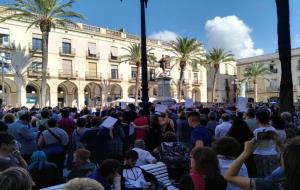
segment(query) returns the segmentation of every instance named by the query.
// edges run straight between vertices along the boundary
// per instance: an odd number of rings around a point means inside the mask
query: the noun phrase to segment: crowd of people
[[[123,190],[164,189],[164,187],[154,175],[142,169],[143,165],[154,164],[161,161],[166,165],[169,177],[175,186],[182,190],[292,190],[300,190],[300,130],[299,126],[300,122],[298,115],[287,112],[279,113],[277,106],[249,104],[246,112],[240,112],[233,106],[217,106],[205,107],[200,105],[185,109],[183,105],[177,105],[170,107],[164,112],[157,112],[155,105],[151,105],[150,114],[140,106],[129,104],[126,111],[117,106],[94,109],[85,108],[81,110],[70,108],[46,107],[42,109],[23,107],[19,108],[1,109],[0,114],[0,190],[24,190],[39,189],[59,184],[65,184],[63,188],[67,190]],[[112,127],[103,127],[103,122],[110,117],[117,119]]]

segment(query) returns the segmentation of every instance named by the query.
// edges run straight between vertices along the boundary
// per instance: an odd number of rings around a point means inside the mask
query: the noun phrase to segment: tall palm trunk
[[[256,78],[253,83],[254,85],[254,91],[255,97],[254,98],[254,102],[257,102],[257,96],[258,98],[257,92],[258,94],[257,89],[257,85]]]
[[[184,68],[181,64],[180,66],[180,76],[179,80],[178,95],[178,100],[180,103],[181,99],[181,94],[183,81],[184,69]]]
[[[46,24],[45,25],[41,25],[42,37],[43,42],[42,47],[42,74],[41,91],[41,97],[40,106],[41,108],[45,106],[46,106],[47,92],[46,94],[47,90],[47,74],[48,56],[48,44],[50,28],[51,27]]]
[[[292,113],[294,111],[293,106],[293,85],[291,67],[291,43],[290,34],[289,11],[289,0],[276,0],[277,14],[278,24],[277,22],[278,43],[278,47],[279,57],[281,64],[281,71],[282,69],[281,75],[280,92],[279,96],[280,98],[280,110],[281,112],[288,111]]]
[[[214,74],[213,77],[213,82],[212,97],[212,102],[214,102],[215,91],[216,85],[216,77],[218,72],[218,68],[215,68]]]
[[[138,103],[138,96],[139,90],[140,86],[139,88],[139,83],[140,69],[140,63],[138,63],[136,64],[137,68],[136,78],[135,85],[135,104],[137,107]]]

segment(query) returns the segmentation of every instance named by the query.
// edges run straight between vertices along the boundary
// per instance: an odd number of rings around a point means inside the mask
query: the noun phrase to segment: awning
[[[4,28],[0,28],[0,33],[3,34],[9,35],[9,29]]]
[[[90,54],[95,55],[97,54],[97,50],[96,45],[95,43],[88,43],[88,49]]]
[[[111,53],[113,57],[118,57],[118,48],[116,47],[111,47]]]

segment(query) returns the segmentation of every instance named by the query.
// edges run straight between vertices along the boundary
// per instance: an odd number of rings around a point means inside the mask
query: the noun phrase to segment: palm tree
[[[265,67],[261,64],[255,63],[253,63],[245,69],[243,75],[246,78],[243,80],[249,81],[253,81],[254,87],[255,99],[255,103],[257,100],[257,78],[262,77],[265,75],[270,73],[269,69]]]
[[[176,41],[172,41],[171,44],[171,50],[175,55],[175,64],[179,64],[180,71],[180,75],[178,89],[178,101],[182,100],[181,99],[181,92],[184,76],[184,72],[186,68],[187,64],[198,63],[199,63],[199,58],[201,55],[201,43],[194,38],[190,39],[186,37],[177,37]]]
[[[215,91],[216,85],[216,77],[219,71],[220,65],[222,63],[229,64],[226,62],[232,61],[234,60],[233,56],[234,55],[228,52],[225,52],[225,50],[220,48],[214,48],[208,52],[206,56],[206,65],[214,70],[213,79],[212,99],[212,102],[214,102]]]
[[[293,85],[291,67],[291,41],[290,37],[289,6],[289,0],[276,0],[277,14],[277,18],[278,22],[277,26],[278,42],[278,47],[279,57],[281,64],[281,75],[280,92],[279,96],[280,100],[280,110],[281,112],[288,111],[292,113],[294,111],[293,104]]]
[[[74,18],[78,18],[83,19],[83,16],[81,14],[66,10],[67,9],[72,7],[75,1],[76,0],[67,0],[69,1],[61,0],[62,1],[56,0],[14,0],[14,3],[5,8],[0,14],[7,15],[0,20],[0,22],[11,19],[21,19],[25,17],[32,19],[30,25],[29,23],[28,29],[34,26],[39,27],[42,34],[42,39],[43,43],[42,48],[42,72],[41,95],[41,107],[46,105],[47,74],[48,56],[48,46],[49,34],[52,28],[57,27],[55,26],[64,27],[68,24],[75,26],[78,26],[75,22],[70,19]]]
[[[140,89],[139,85],[139,81],[141,62],[141,45],[136,43],[130,45],[126,48],[124,48],[127,52],[129,54],[121,56],[122,61],[125,62],[130,62],[135,63],[137,71],[136,75],[135,86],[135,104],[137,105],[138,98],[138,94]],[[148,62],[152,62],[156,61],[156,59],[154,55],[149,53],[154,49],[150,48],[146,50],[148,51],[147,58]]]

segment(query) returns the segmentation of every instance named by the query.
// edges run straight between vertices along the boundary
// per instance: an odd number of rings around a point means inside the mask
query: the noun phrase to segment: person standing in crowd
[[[89,178],[93,179],[101,183],[105,190],[121,190],[121,177],[119,173],[121,168],[121,163],[118,161],[114,159],[107,159],[103,161],[99,168],[90,175],[89,174]]]
[[[136,140],[135,143],[135,148],[132,149],[138,153],[138,159],[136,163],[136,166],[140,166],[148,164],[153,164],[157,163],[157,161],[155,157],[153,157],[149,151],[145,150],[145,142],[142,140]]]
[[[216,126],[215,133],[215,137],[217,138],[221,138],[226,136],[232,125],[230,121],[230,115],[226,113],[223,113],[221,117],[222,123]]]
[[[136,109],[134,104],[128,104],[128,110],[124,111],[123,116],[123,122],[127,124],[127,125],[123,127],[126,137],[124,146],[124,150],[128,150],[132,148],[133,148],[134,144],[135,137],[134,134],[129,134],[130,132],[130,124],[137,118],[137,114],[135,110]]]
[[[47,161],[47,159],[46,154],[42,151],[37,151],[32,154],[27,170],[29,171],[29,172],[32,178],[35,183],[34,189],[38,189],[51,186],[56,185],[60,183],[59,169],[57,168],[56,164]]]
[[[257,146],[254,152],[254,156],[256,164],[257,172],[257,176],[260,177],[265,177],[271,174],[271,173],[274,169],[278,167],[279,164],[278,155],[275,142],[271,139],[272,135],[276,135],[277,137],[277,133],[275,128],[269,125],[269,121],[270,115],[269,111],[265,109],[261,109],[256,112],[256,117],[259,127],[259,128],[254,130],[254,135],[257,140]]]
[[[211,146],[212,140],[212,136],[206,126],[207,125],[207,121],[206,118],[202,117],[199,116],[201,115],[197,112],[191,112],[188,116],[188,122],[190,127],[194,129],[193,130],[191,136],[191,148],[196,147]]]
[[[30,175],[26,169],[18,167],[11,167],[2,172],[0,172],[0,189],[3,190],[32,190],[32,187],[34,183]]]
[[[21,149],[20,149],[22,156],[28,163],[33,152],[37,150],[36,140],[35,135],[29,124],[31,121],[31,116],[29,112],[25,110],[22,110],[18,112],[19,118],[17,121],[9,126],[8,133],[12,135],[21,145]]]
[[[244,150],[244,146],[243,146],[245,142],[250,140],[254,138],[254,136],[247,124],[246,122],[240,119],[237,119],[233,121],[232,126],[227,135],[228,136],[233,138],[238,141],[240,145],[239,154],[241,154]],[[248,172],[249,177],[256,177],[257,175],[256,166],[254,158],[254,155],[251,155],[245,162]]]
[[[193,184],[194,189],[197,190],[226,190],[227,184],[220,172],[219,165],[219,164],[216,153],[210,148],[206,147],[197,147],[192,150],[191,155],[191,170],[190,174],[187,175],[182,178],[180,183],[183,184],[190,183],[188,184]],[[187,190],[185,189],[181,189],[180,187],[180,190]]]
[[[111,147],[109,147],[110,141],[112,140],[112,136],[111,131],[113,128],[108,129],[100,126],[101,124],[101,120],[94,118],[91,121],[91,126],[92,126],[90,130],[86,131],[80,140],[84,148],[85,148],[91,152],[91,156],[90,158],[93,163],[100,165],[102,161],[108,158],[111,152],[111,150],[110,152]]]
[[[283,119],[277,115],[276,115],[273,113],[271,120],[271,122],[272,126],[276,129],[278,136],[278,137],[281,141],[283,143],[286,141],[287,137],[285,129],[285,123]]]
[[[213,143],[213,148],[214,150],[217,154],[219,162],[221,173],[223,176],[230,166],[239,155],[240,153],[240,145],[234,138],[228,137],[224,137],[220,139]],[[248,177],[248,174],[247,169],[245,164],[243,164],[240,170],[238,175],[244,177]],[[227,190],[241,190],[241,189],[229,183],[227,185]]]
[[[284,181],[274,181],[269,179],[263,178],[250,178],[238,176],[238,172],[240,168],[246,159],[255,151],[257,142],[254,139],[245,143],[245,147],[243,152],[233,163],[230,167],[225,174],[225,179],[229,182],[245,190],[250,190],[254,189],[259,190],[278,190],[282,189],[289,190],[298,190],[300,186],[300,181],[298,176],[300,176],[300,145],[293,144],[287,145],[284,149],[281,160],[281,164],[284,169],[285,176],[286,176]]]
[[[74,130],[72,136],[72,146],[74,151],[80,148],[83,148],[80,146],[82,146],[80,142],[81,139],[84,134],[87,130],[88,130],[90,129],[86,128],[86,119],[84,118],[78,118],[76,122],[77,129]]]
[[[63,174],[63,170],[66,152],[66,148],[68,144],[69,138],[66,132],[62,129],[57,126],[57,123],[55,119],[49,119],[47,125],[48,126],[46,130],[42,132],[38,140],[38,147],[42,149],[46,154],[49,162],[51,162],[55,163],[59,170],[60,176],[62,180]]]
[[[175,128],[173,120],[168,117],[168,114],[164,113],[160,113],[159,120],[159,124],[161,127],[162,136],[164,137],[165,135],[165,133],[170,132],[175,132]]]
[[[106,190],[102,185],[95,180],[88,178],[76,178],[69,181],[64,185],[63,190]]]
[[[189,147],[190,145],[191,128],[189,127],[185,112],[183,111],[182,110],[179,114],[179,118],[176,120],[177,126],[176,131],[177,141],[184,143],[185,145]]]
[[[256,121],[255,116],[255,109],[251,108],[249,108],[246,113],[246,117],[245,121],[247,124],[249,128],[252,132],[259,127]]]
[[[123,150],[124,143],[125,137],[125,135],[121,121],[122,118],[118,118],[120,117],[116,114],[112,114],[111,117],[118,119],[114,126],[113,125],[112,134],[112,139],[110,142],[109,147],[111,148],[110,151],[110,157],[113,158],[120,160],[122,160]]]
[[[219,122],[217,121],[218,117],[216,112],[214,111],[210,111],[208,115],[208,120],[207,127],[214,137],[215,135],[215,130],[217,125],[219,125]]]
[[[42,127],[40,126],[47,127],[47,123],[49,118],[50,113],[49,113],[48,109],[45,108],[41,111],[40,116],[41,117],[37,125],[37,127]]]
[[[89,160],[91,152],[85,149],[77,149],[74,154],[75,162],[69,174],[68,175],[68,180],[79,177],[85,177],[89,176],[92,172],[96,170],[96,165]]]
[[[149,118],[145,117],[145,113],[144,110],[140,110],[138,114],[138,117],[134,120],[133,124],[134,122],[135,132],[136,140],[144,140],[146,137],[146,132],[148,129],[149,128],[148,119]]]
[[[2,171],[10,167],[17,166],[25,168],[27,168],[27,164],[25,160],[23,158],[20,153],[16,148],[16,142],[13,136],[9,134],[5,133],[0,133],[0,171]]]
[[[147,150],[150,150],[148,151],[153,152],[154,149],[159,146],[162,140],[162,135],[158,117],[156,114],[154,114],[150,116],[150,122],[149,131],[147,137],[145,141]]]
[[[16,119],[16,118],[12,113],[8,113],[4,115],[3,120],[7,125],[10,125],[14,123]]]
[[[74,151],[72,145],[72,136],[73,132],[76,128],[75,123],[72,118],[69,117],[69,110],[67,109],[63,109],[61,112],[62,117],[60,121],[58,121],[58,127],[64,130],[68,135],[69,139],[69,143],[66,152],[67,150],[67,167],[69,168],[71,166],[73,159],[73,153]]]

